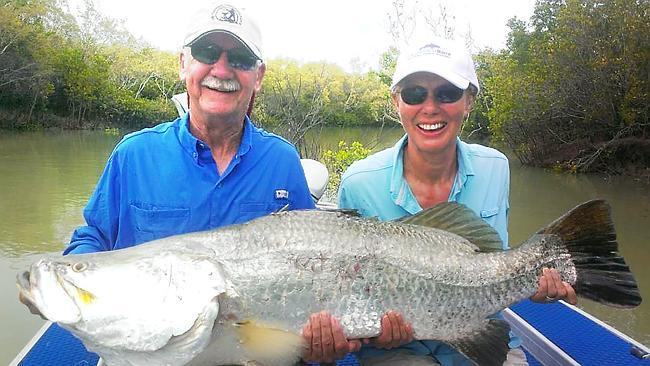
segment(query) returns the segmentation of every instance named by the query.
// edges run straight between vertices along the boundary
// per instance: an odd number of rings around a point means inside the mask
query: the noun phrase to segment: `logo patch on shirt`
[[[275,190],[275,199],[277,200],[284,199],[288,199],[289,197],[289,193],[287,190],[283,189],[277,189],[279,190]]]

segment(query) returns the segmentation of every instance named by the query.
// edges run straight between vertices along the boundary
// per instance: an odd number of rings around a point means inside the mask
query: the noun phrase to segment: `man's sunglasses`
[[[446,84],[434,89],[433,94],[434,98],[437,103],[454,103],[462,98],[464,90],[451,84]],[[428,98],[429,90],[421,86],[412,86],[404,88],[399,92],[402,100],[409,105],[417,105],[422,103]]]
[[[211,65],[217,62],[220,58],[221,54],[225,52],[227,54],[228,64],[235,69],[247,71],[252,69],[256,65],[258,58],[245,48],[233,48],[226,50],[217,45],[211,44],[207,45],[203,44],[192,44],[190,47],[192,57],[202,63]]]

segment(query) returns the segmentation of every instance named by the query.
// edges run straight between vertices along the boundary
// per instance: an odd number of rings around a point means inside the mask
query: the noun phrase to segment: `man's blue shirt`
[[[363,217],[376,217],[383,221],[393,220],[420,212],[422,208],[417,201],[403,175],[403,152],[407,142],[407,136],[403,136],[394,146],[352,164],[343,174],[339,189],[338,204],[340,208],[356,209]],[[509,204],[509,164],[507,158],[497,150],[480,145],[466,143],[457,138],[457,151],[458,171],[448,201],[461,203],[467,206],[495,229],[503,240],[502,249],[508,249],[508,238],[507,227]],[[442,366],[473,364],[454,349],[443,342],[435,341],[415,341],[398,348],[406,349],[417,355],[433,354]],[[361,357],[377,356],[389,351],[364,345],[359,353]],[[510,347],[519,347],[520,340],[511,333]]]
[[[189,113],[181,118],[127,135],[117,145],[109,158],[104,171],[84,211],[87,226],[80,227],[73,234],[70,244],[63,254],[80,253],[120,249],[167,236],[245,222],[276,211],[288,204],[290,209],[306,209],[314,207],[297,151],[288,141],[254,126],[246,116],[240,147],[228,166],[220,176],[209,147],[189,133]]]

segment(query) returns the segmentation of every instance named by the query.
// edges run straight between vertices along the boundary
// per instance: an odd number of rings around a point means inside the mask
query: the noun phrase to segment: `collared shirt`
[[[383,221],[393,220],[420,212],[422,208],[417,201],[403,175],[403,152],[407,142],[406,135],[392,147],[372,155],[351,165],[342,176],[338,199],[340,208],[356,209],[363,217],[376,217]],[[509,166],[507,158],[497,150],[476,144],[468,144],[457,138],[457,152],[458,170],[447,201],[465,204],[496,230],[502,239],[502,249],[508,249],[507,223],[509,206]],[[473,364],[455,350],[441,341],[415,341],[400,347],[418,355],[433,354],[442,366]],[[364,345],[359,353],[362,358],[380,355],[388,351]],[[520,340],[511,333],[510,346],[514,348],[520,345]]]
[[[391,147],[352,164],[342,176],[338,200],[339,207],[355,209],[364,217],[376,217],[383,221],[392,220],[417,213],[422,210],[403,175],[403,152],[407,142],[407,135]],[[457,138],[457,150],[458,170],[447,201],[465,204],[496,230],[502,239],[504,249],[508,249],[507,217],[509,206],[509,165],[506,156],[497,150],[477,144],[468,144]]]
[[[242,223],[276,211],[288,204],[290,209],[308,209],[314,207],[297,151],[288,141],[254,126],[246,116],[239,150],[220,176],[208,145],[193,136],[189,130],[189,113],[179,119],[126,135],[117,145],[109,158],[103,173],[84,211],[87,226],[80,227],[73,233],[71,243],[63,254],[103,251],[129,247],[148,241],[177,234],[205,230],[231,224]]]

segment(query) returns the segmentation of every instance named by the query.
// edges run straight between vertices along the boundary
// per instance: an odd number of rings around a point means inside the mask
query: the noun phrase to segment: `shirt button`
[[[193,154],[194,159],[195,158],[199,157],[198,156],[198,155],[195,151]]]
[[[222,188],[222,185],[224,184],[220,183],[218,185],[217,183],[217,188]]]

